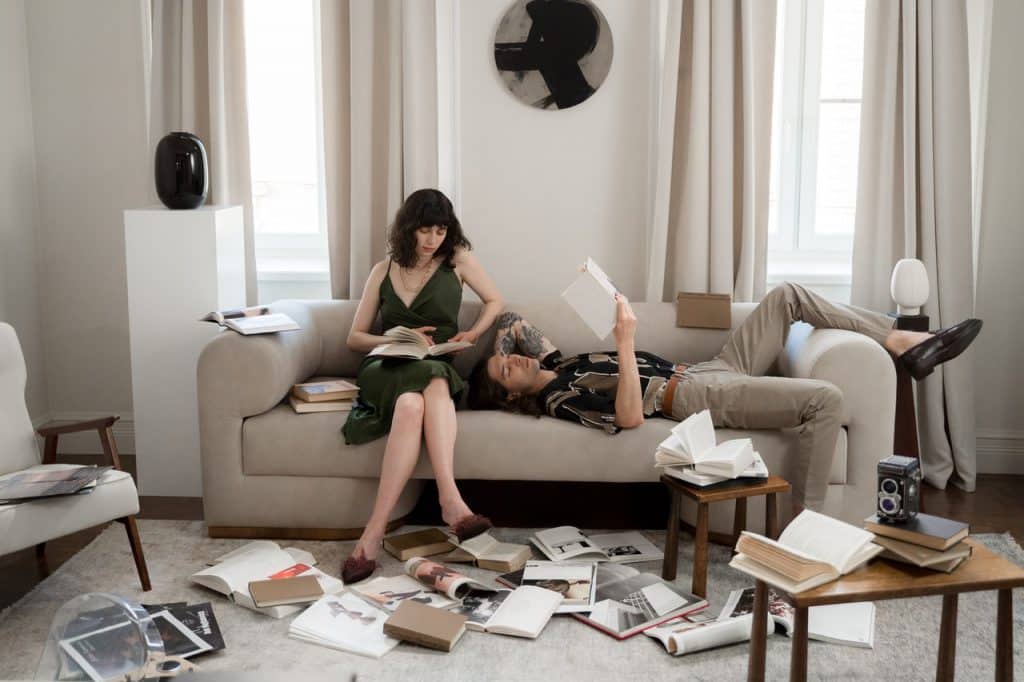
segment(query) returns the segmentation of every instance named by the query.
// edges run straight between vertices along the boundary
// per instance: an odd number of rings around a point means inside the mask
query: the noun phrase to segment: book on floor
[[[351,400],[358,396],[359,390],[358,385],[343,379],[329,379],[325,380],[294,384],[290,394],[302,401],[311,403],[346,400]]]
[[[596,571],[596,589],[594,606],[588,614],[574,613],[574,617],[620,640],[628,638],[667,620],[704,609],[708,604],[707,600],[687,592],[651,573],[642,573],[629,566],[607,563],[598,565]]]
[[[446,609],[459,604],[459,600],[447,596],[422,583],[407,574],[388,577],[377,577],[364,583],[350,586],[351,590],[380,608],[389,612],[394,612],[404,601],[416,601],[432,607]]]
[[[350,412],[354,405],[354,400],[350,399],[336,400],[317,402],[307,402],[295,397],[294,395],[288,395],[288,401],[295,412],[300,414],[330,412]]]
[[[777,541],[746,531],[742,532],[736,546],[737,553],[728,565],[789,593],[800,592],[831,581],[856,569],[881,552],[882,548],[872,542],[874,536],[869,532],[830,517],[805,509],[786,528]]]
[[[873,648],[875,609],[873,602],[850,603],[809,607],[808,612],[808,637],[819,641],[865,648]],[[768,590],[768,612],[773,625],[792,638],[795,619],[793,607],[778,596],[775,590]],[[751,587],[731,592],[719,619],[727,619],[750,615],[753,611],[755,588]]]
[[[94,465],[68,468],[30,471],[13,475],[0,482],[0,503],[24,501],[49,497],[90,493],[104,473],[114,467],[108,466],[99,467]]]
[[[562,297],[599,339],[606,339],[615,326],[617,317],[617,307],[615,296],[618,290],[607,275],[592,258],[588,257],[574,281],[562,292]]]
[[[166,609],[178,620],[197,636],[205,641],[209,648],[202,653],[221,650],[225,649],[225,643],[211,602],[203,602],[195,605],[179,604],[166,605]]]
[[[489,591],[494,591],[498,589],[479,582],[439,563],[420,557],[413,557],[406,562],[404,566],[406,573],[423,585],[454,600],[461,600],[470,590]]]
[[[541,561],[528,561],[523,569],[499,576],[496,581],[511,587],[517,587],[521,585],[530,585],[554,591],[562,595],[562,601],[555,613],[572,613],[591,610],[595,602],[596,590],[596,573],[597,563],[592,561],[567,561],[563,562]]]
[[[214,560],[214,564],[190,576],[191,581],[223,594],[236,604],[276,618],[280,618],[300,612],[303,607],[294,604],[263,607],[257,607],[249,591],[249,583],[255,580],[290,578],[301,575],[310,575],[315,577],[326,594],[336,593],[344,589],[341,581],[313,567],[316,561],[311,553],[295,548],[282,549],[272,541],[261,540],[249,543]]]
[[[268,308],[264,306],[251,307],[210,312],[198,320],[214,323],[243,335],[250,335],[302,329],[289,315],[281,313],[270,313]]]
[[[376,356],[415,359],[421,359],[446,355],[472,346],[472,343],[461,341],[449,342],[430,345],[424,341],[421,335],[406,327],[398,326],[384,331],[384,336],[394,339],[393,342],[379,345],[369,352],[368,356]]]
[[[879,557],[937,571],[949,573],[956,569],[961,563],[971,556],[972,548],[970,544],[960,542],[943,551],[931,549],[923,546],[883,536],[876,536],[874,542],[884,548]]]
[[[383,548],[402,562],[414,557],[425,557],[449,552],[455,548],[449,536],[437,528],[429,528],[385,537],[383,541]]]
[[[882,522],[876,514],[865,519],[864,525],[865,529],[879,535],[941,551],[948,549],[969,535],[969,524],[953,520],[922,513],[918,513],[912,520],[899,523]]]
[[[660,465],[662,473],[684,481],[694,486],[705,487],[728,481],[745,478],[756,479],[769,479],[769,472],[759,453],[754,451],[754,462],[737,477],[732,477],[698,473],[693,465]]]
[[[171,656],[179,656],[183,658],[189,658],[213,649],[212,645],[186,625],[168,609],[151,614],[151,618],[158,630],[164,645],[164,654]]]
[[[469,563],[488,570],[507,572],[517,570],[525,565],[526,561],[532,557],[532,551],[528,545],[501,542],[486,532],[460,543],[453,536],[449,541],[457,546],[451,552],[439,557],[439,561],[458,563]]]
[[[450,611],[466,616],[466,627],[472,630],[535,639],[545,627],[551,617],[562,604],[562,595],[551,590],[535,586],[520,586],[513,590],[498,590],[493,592],[471,591],[463,598],[462,603]]]
[[[406,601],[384,622],[384,633],[391,637],[441,651],[450,652],[465,632],[466,616],[433,608],[414,601]]]
[[[632,531],[604,534],[587,535],[574,526],[561,526],[554,528],[538,531],[529,539],[550,561],[563,561],[569,559],[589,559],[619,563],[628,563],[648,561],[661,561],[664,553],[637,531]]]
[[[749,641],[752,635],[752,614],[727,618],[716,617],[703,611],[676,617],[659,625],[644,630],[643,634],[660,641],[668,653],[678,656]]]
[[[249,591],[254,603],[258,607],[265,607],[289,604],[303,604],[313,602],[323,596],[324,591],[316,577],[312,575],[298,575],[290,578],[249,581]]]
[[[661,442],[655,452],[655,466],[660,467],[683,465],[693,466],[695,473],[732,478],[736,478],[743,474],[755,461],[752,441],[748,438],[728,440],[717,444],[712,420],[709,410],[703,410],[691,415],[674,426],[667,438]]]
[[[383,628],[389,614],[374,607],[353,594],[343,593],[326,595],[311,605],[289,625],[288,637],[327,647],[375,658],[379,658],[395,647],[400,641],[385,634]]]

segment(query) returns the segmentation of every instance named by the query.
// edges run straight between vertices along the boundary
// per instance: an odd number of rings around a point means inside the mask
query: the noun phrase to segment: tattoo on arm
[[[501,355],[509,355],[515,350],[516,344],[515,332],[513,326],[522,319],[520,315],[512,312],[504,312],[497,319],[496,324],[495,353]]]
[[[507,355],[517,350],[521,353],[530,357],[542,358],[557,348],[544,336],[542,332],[519,314],[511,312],[507,312],[498,317],[497,324],[497,330],[495,346],[495,352],[502,355]]]

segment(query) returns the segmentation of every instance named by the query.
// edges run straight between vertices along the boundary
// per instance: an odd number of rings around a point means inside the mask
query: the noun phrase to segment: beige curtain
[[[321,3],[321,45],[328,240],[331,272],[331,291],[334,298],[359,298],[372,265],[386,255],[386,228],[406,195],[419,188],[438,186],[438,157],[436,8],[434,0],[344,0]]]
[[[664,40],[660,53],[662,80],[659,91],[654,203],[648,238],[648,272],[646,300],[674,300],[678,291],[729,293],[738,301],[758,300],[765,292],[771,113],[776,1],[770,0],[671,0],[662,4]]]
[[[244,208],[246,292],[248,304],[257,304],[256,272],[249,155],[245,68],[243,4],[232,0],[150,0],[143,4],[143,41],[150,149],[169,131],[186,131],[197,135],[205,144],[209,165],[209,204],[240,204]],[[157,203],[155,189],[151,189],[151,199]]]
[[[878,310],[892,310],[889,288],[892,267],[902,257],[922,259],[930,276],[931,294],[923,309],[933,328],[949,326],[973,314],[970,124],[966,11],[964,3],[950,0],[868,0],[865,31],[865,58],[860,155],[851,298],[854,304]],[[975,488],[975,419],[971,360],[964,358],[939,367],[931,377],[916,385],[922,465],[927,482],[941,489],[950,481],[969,492]]]

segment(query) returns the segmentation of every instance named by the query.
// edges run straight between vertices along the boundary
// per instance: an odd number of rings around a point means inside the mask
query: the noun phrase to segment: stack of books
[[[347,412],[351,410],[355,399],[358,395],[359,389],[354,383],[341,379],[331,379],[298,384],[294,385],[288,398],[293,409],[298,413],[323,412]]]
[[[883,521],[875,514],[865,520],[864,527],[876,535],[875,543],[884,548],[881,557],[937,571],[950,573],[971,555],[972,547],[962,541],[969,535],[969,524],[940,517],[919,513],[910,521],[898,523]]]
[[[701,487],[738,478],[768,478],[768,471],[760,455],[754,450],[751,439],[735,439],[716,444],[714,428],[709,411],[704,410],[690,416],[675,426],[667,438],[661,442],[655,452],[655,467],[662,469],[663,473]]]

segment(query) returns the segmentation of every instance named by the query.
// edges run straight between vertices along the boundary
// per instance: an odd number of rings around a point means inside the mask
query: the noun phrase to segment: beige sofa
[[[248,338],[224,331],[205,346],[198,363],[198,393],[205,517],[211,536],[351,537],[366,521],[373,502],[385,439],[352,447],[345,444],[339,430],[346,415],[339,413],[296,414],[284,400],[292,384],[317,376],[354,377],[362,356],[347,349],[345,340],[356,309],[356,301],[280,301],[270,308],[291,315],[303,330]],[[504,413],[459,411],[455,466],[458,479],[631,482],[658,481],[652,453],[672,425],[665,419],[649,419],[640,427],[612,436],[565,421]],[[840,330],[814,330],[802,323],[794,325],[777,364],[780,375],[829,380],[843,391],[843,417],[824,512],[857,524],[875,507],[876,461],[892,453],[896,374],[890,356],[869,338]],[[713,358],[727,337],[725,331],[676,328],[673,303],[636,303],[637,347],[682,363]],[[612,346],[611,340],[600,342],[561,301],[549,304],[508,305],[543,329],[566,355]],[[721,429],[718,438],[750,436],[772,472],[787,478],[793,472],[794,433],[781,431],[738,431]],[[483,351],[493,346],[493,331],[456,359],[456,367],[465,377]],[[413,479],[402,496],[392,518],[399,519],[414,507],[423,483]],[[731,504],[711,505],[711,530],[731,531]],[[460,327],[469,328],[479,309],[478,302],[462,304]],[[413,475],[416,480],[433,477],[425,451]],[[750,504],[750,527],[761,529],[763,504]],[[733,304],[733,325],[741,323],[754,305]],[[782,520],[788,519],[789,499],[782,499]],[[684,508],[683,516],[692,520],[693,510]]]

